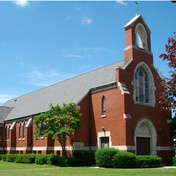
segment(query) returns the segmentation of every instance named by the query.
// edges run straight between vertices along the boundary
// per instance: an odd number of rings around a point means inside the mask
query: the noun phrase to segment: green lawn
[[[91,167],[91,168],[84,167],[72,168],[65,168],[54,166],[46,165],[26,164],[20,164],[5,162],[0,162],[0,175],[5,176],[122,176],[172,176],[176,175],[176,168],[170,168],[140,169],[115,169],[95,168]]]

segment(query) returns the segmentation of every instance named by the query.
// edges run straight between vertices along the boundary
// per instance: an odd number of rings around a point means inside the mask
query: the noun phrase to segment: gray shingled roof
[[[13,108],[8,107],[0,106],[0,123],[3,123],[4,119],[8,116],[10,112]]]
[[[116,82],[116,68],[121,67],[122,67],[124,63],[123,61],[119,61],[110,65],[97,69],[81,75],[72,78],[58,83],[41,89],[22,96],[10,100],[5,103],[4,106],[9,107],[13,107],[13,109],[6,119],[4,120],[10,120],[18,118],[20,118],[32,115],[49,110],[49,106],[52,102],[52,105],[67,103],[73,102],[77,104],[86,96],[89,91],[89,89],[100,86]]]

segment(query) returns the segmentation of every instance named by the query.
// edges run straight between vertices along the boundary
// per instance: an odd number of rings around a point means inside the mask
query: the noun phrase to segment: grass
[[[26,164],[21,164],[5,162],[0,162],[0,175],[5,176],[16,176],[14,175],[23,176],[118,176],[168,176],[172,176],[176,175],[176,168],[167,168],[137,169],[111,169],[86,167],[69,168],[65,168],[54,166],[46,165]]]

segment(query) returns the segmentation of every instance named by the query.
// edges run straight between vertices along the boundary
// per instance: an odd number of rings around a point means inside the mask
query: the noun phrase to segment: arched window
[[[23,130],[23,125],[20,121],[19,128],[19,137],[21,140],[22,136]]]
[[[134,77],[134,99],[136,103],[141,103],[148,104],[154,106],[155,104],[155,88],[156,90],[154,83],[152,74],[148,66],[144,63],[140,63],[135,70]]]
[[[25,122],[20,122],[19,125],[19,139],[24,139],[25,137]]]
[[[6,125],[5,128],[5,140],[9,140],[9,135],[10,125]]]
[[[136,101],[139,102],[148,103],[149,101],[149,83],[148,76],[145,70],[141,67],[140,67],[136,70],[135,75],[135,80],[136,84],[135,85],[136,97]]]
[[[102,98],[102,116],[106,116],[106,99],[104,95]]]
[[[143,25],[142,24],[138,24],[136,27],[136,45],[140,48],[147,50],[148,50],[147,37],[146,31]]]

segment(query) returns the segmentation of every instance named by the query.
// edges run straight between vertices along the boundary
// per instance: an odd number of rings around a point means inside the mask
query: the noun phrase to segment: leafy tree
[[[160,102],[162,106],[162,108],[171,111],[171,109],[173,113],[176,113],[176,32],[174,32],[174,37],[170,37],[168,38],[168,42],[165,46],[165,49],[166,53],[161,54],[159,57],[168,62],[168,65],[171,69],[170,73],[170,77],[168,78],[166,78],[162,77],[162,85],[163,91],[161,97]]]
[[[174,147],[176,152],[176,116],[174,117],[173,118],[171,123],[172,127],[172,131],[174,140],[173,143],[174,141]]]
[[[36,128],[35,137],[37,138],[41,136],[46,137],[50,137],[53,139],[54,139],[58,140],[61,145],[64,158],[65,156],[66,158],[66,141],[69,139],[72,144],[74,138],[74,134],[75,130],[80,128],[81,127],[81,123],[80,119],[81,115],[78,110],[76,104],[72,103],[68,103],[70,104],[63,104],[63,106],[55,105],[57,106],[52,106],[52,104],[51,103],[49,111],[42,113],[35,118],[34,121],[37,127]]]
[[[161,54],[159,57],[168,62],[168,65],[171,69],[169,78],[166,78],[162,77],[162,82],[161,87],[162,85],[163,90],[162,94],[160,98],[160,102],[162,106],[163,109],[170,111],[172,111],[173,115],[172,122],[171,121],[173,135],[174,139],[174,146],[176,149],[176,32],[174,32],[174,37],[170,37],[168,38],[168,42],[165,46],[165,49],[166,53]]]

